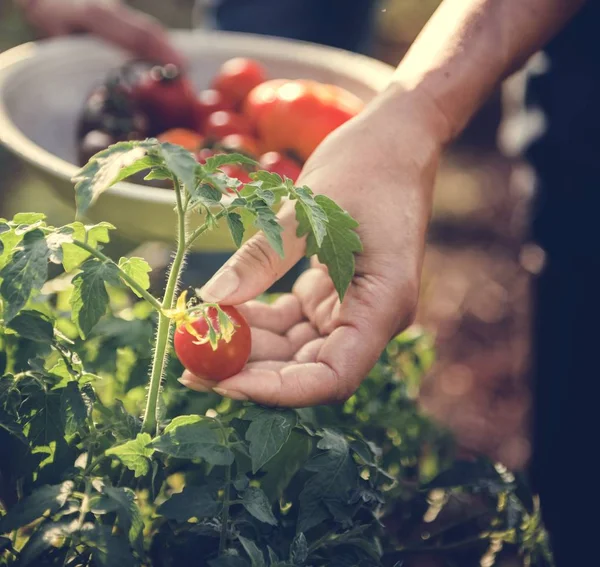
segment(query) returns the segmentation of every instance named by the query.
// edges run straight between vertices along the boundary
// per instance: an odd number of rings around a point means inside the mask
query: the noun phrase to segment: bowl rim
[[[169,34],[176,45],[181,44],[192,35],[200,43],[211,46],[216,38],[224,47],[223,52],[232,55],[241,50],[260,58],[260,53],[271,53],[275,51],[284,59],[300,61],[307,63],[314,62],[319,68],[339,72],[340,67],[344,69],[346,75],[361,80],[378,93],[389,83],[393,69],[391,65],[367,56],[328,46],[273,36],[215,30],[169,30]],[[25,135],[11,119],[4,101],[4,89],[12,74],[18,72],[19,67],[53,49],[75,50],[79,52],[100,49],[109,49],[122,54],[126,52],[88,35],[45,39],[22,44],[0,53],[0,142],[11,152],[38,169],[72,183],[74,177],[81,168],[43,148]],[[134,200],[175,206],[175,197],[171,189],[151,187],[129,182],[121,181],[110,188],[105,192]]]

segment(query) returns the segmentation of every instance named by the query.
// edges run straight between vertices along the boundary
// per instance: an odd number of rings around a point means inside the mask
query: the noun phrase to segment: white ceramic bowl
[[[74,204],[73,186],[70,180],[77,170],[75,130],[78,117],[87,95],[93,86],[102,81],[108,72],[126,60],[127,54],[94,38],[84,37],[68,37],[21,45],[0,54],[0,141],[47,181],[66,203]],[[173,41],[189,60],[191,77],[198,89],[206,88],[219,67],[227,59],[237,56],[257,58],[265,65],[270,77],[309,78],[342,86],[366,101],[388,84],[392,69],[388,65],[364,56],[312,44],[262,36],[197,30],[172,32]],[[113,187],[99,199],[89,213],[90,221],[105,220],[115,225],[121,234],[136,242],[149,240],[172,241],[174,236],[174,196],[172,191],[122,182]],[[225,229],[212,231],[198,244],[204,250],[230,250],[233,246]]]

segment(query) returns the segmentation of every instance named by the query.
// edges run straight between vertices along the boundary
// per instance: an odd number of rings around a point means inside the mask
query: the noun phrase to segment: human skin
[[[216,385],[185,372],[180,381],[189,388],[217,393],[237,400],[251,400],[266,405],[299,407],[345,400],[356,390],[391,337],[412,323],[418,298],[419,283],[437,165],[443,147],[458,135],[497,84],[552,38],[585,2],[581,0],[444,0],[395,71],[391,84],[358,115],[326,138],[308,160],[298,182],[332,198],[357,219],[364,250],[356,257],[356,274],[341,306],[325,269],[317,264],[300,276],[291,293],[283,296],[270,306],[251,301],[289,270],[304,255],[305,241],[296,237],[293,204],[281,209],[285,258],[281,260],[261,233],[250,239],[201,290],[203,300],[238,305],[252,326],[253,342],[251,361],[242,372]]]
[[[92,34],[124,49],[139,57],[160,63],[172,63],[180,66],[185,63],[180,53],[170,44],[166,31],[156,20],[115,0],[16,0],[17,4],[22,8],[28,21],[43,34],[50,37],[79,32],[84,32]]]

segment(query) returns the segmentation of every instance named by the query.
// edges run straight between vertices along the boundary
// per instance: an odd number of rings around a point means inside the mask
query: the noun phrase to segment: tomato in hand
[[[176,329],[174,339],[174,346],[177,356],[185,368],[198,378],[216,381],[224,380],[236,374],[242,370],[249,358],[251,349],[251,332],[248,323],[234,306],[221,306],[222,310],[227,314],[234,324],[235,329],[228,343],[223,337],[218,341],[216,350],[214,350],[209,342],[199,344],[198,338],[189,332],[183,324]],[[196,333],[201,337],[207,337],[209,330],[206,320],[202,317],[190,323]],[[220,331],[217,309],[211,306],[206,312],[215,330]]]
[[[271,151],[262,155],[259,160],[259,168],[271,172],[276,173],[282,177],[290,178],[295,184],[301,172],[301,167],[293,160],[275,151]]]
[[[175,128],[166,131],[157,136],[158,141],[163,142],[167,142],[184,147],[187,151],[195,152],[202,144],[204,140],[202,136],[195,131],[183,128]]]
[[[248,122],[244,116],[233,112],[225,111],[219,111],[210,115],[206,123],[205,134],[208,139],[220,140],[229,135],[236,134],[251,135],[251,128]]]
[[[254,138],[250,136],[241,134],[231,134],[226,136],[219,141],[217,145],[225,151],[228,152],[234,152],[244,154],[253,157],[259,155],[258,141]]]
[[[238,57],[229,60],[222,65],[214,79],[212,85],[213,88],[219,91],[236,106],[240,106],[248,94],[252,89],[266,80],[266,72],[263,66],[258,62],[252,59]]]
[[[192,83],[188,78],[182,75],[175,65],[165,65],[164,67],[156,66],[143,76],[137,84],[132,87],[131,96],[138,105],[148,115],[151,125],[151,133],[153,134],[174,128],[190,128],[195,126],[194,119],[196,97]]]
[[[201,132],[204,131],[206,122],[209,116],[215,112],[226,110],[233,110],[233,106],[231,102],[226,99],[222,93],[214,89],[207,89],[200,91],[195,102],[194,119],[196,129]]]

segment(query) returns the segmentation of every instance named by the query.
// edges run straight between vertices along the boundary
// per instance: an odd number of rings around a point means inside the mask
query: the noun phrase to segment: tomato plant
[[[178,358],[184,366],[188,370],[198,377],[218,381],[228,378],[241,371],[249,359],[251,347],[251,334],[249,324],[234,306],[209,306],[206,310],[206,315],[202,317],[186,317],[186,320],[177,326],[174,337],[174,347]],[[211,334],[222,337],[217,340],[211,340]],[[223,326],[228,326],[227,332],[223,332]]]
[[[141,257],[109,258],[105,247],[114,228],[109,223],[86,224],[78,220],[58,228],[41,214],[25,212],[0,221],[0,540],[0,565],[7,567],[173,567],[186,564],[202,567],[384,567],[406,564],[427,553],[455,565],[490,565],[510,550],[527,565],[550,566],[552,560],[537,504],[520,477],[484,459],[457,461],[451,437],[420,414],[414,400],[419,381],[434,360],[431,339],[416,327],[394,339],[355,395],[342,405],[299,409],[274,409],[189,391],[176,382],[184,367],[171,355],[179,340],[190,341],[174,329],[190,320],[202,343],[208,331],[209,355],[238,340],[246,345],[247,329],[231,308],[205,304],[177,292],[188,248],[221,221],[226,222],[235,245],[241,246],[248,223],[259,228],[276,251],[284,253],[274,207],[282,197],[295,202],[301,234],[311,238],[323,264],[340,268],[331,272],[341,300],[353,277],[355,221],[332,201],[267,171],[254,171],[244,189],[225,173],[227,167],[254,168],[259,164],[241,154],[206,155],[201,162],[183,147],[151,140],[116,143],[95,155],[74,179],[77,208],[83,216],[114,182],[144,172],[148,178],[171,182],[177,209],[177,245],[162,294],[150,283],[151,266]],[[222,373],[226,364],[213,366]]]

